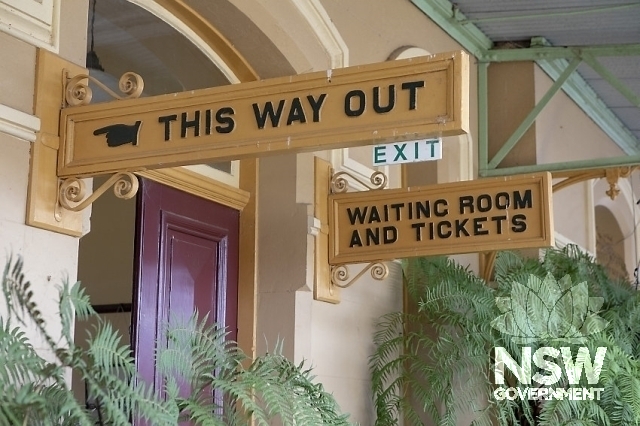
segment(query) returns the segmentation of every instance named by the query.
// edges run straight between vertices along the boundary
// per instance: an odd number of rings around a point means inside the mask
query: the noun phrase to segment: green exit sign
[[[374,146],[373,151],[373,165],[377,166],[415,162],[437,160],[442,158],[442,140],[438,138],[436,139],[429,139],[398,143]]]

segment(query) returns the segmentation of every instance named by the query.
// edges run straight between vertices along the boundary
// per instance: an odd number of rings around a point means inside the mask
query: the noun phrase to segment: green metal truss
[[[448,0],[411,0],[413,4],[434,21],[478,60],[478,170],[480,176],[495,176],[546,170],[551,171],[562,171],[633,165],[640,163],[640,142],[611,111],[575,70],[583,60],[634,105],[640,106],[640,98],[622,82],[597,61],[597,57],[640,55],[640,44],[626,45],[564,47],[549,46],[543,38],[532,39],[531,47],[516,49],[495,49],[492,42]],[[502,168],[497,167],[504,158],[517,143],[552,97],[560,88],[628,155],[619,157]],[[488,91],[487,68],[491,62],[507,62],[511,61],[534,61],[554,80],[554,84],[533,109],[523,122],[492,159],[488,159]]]

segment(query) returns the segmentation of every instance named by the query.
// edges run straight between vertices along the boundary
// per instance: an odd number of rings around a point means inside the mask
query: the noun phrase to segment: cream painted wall
[[[67,276],[70,283],[75,283],[77,263],[77,239],[31,227],[25,226],[26,206],[26,195],[28,180],[29,157],[30,143],[4,134],[0,134],[0,146],[3,153],[0,157],[0,199],[3,207],[0,211],[0,258],[3,266],[8,255],[21,255],[24,259],[24,272],[27,279],[31,282],[35,300],[43,314],[50,331],[55,336],[59,335],[60,328],[57,316],[57,287]],[[36,349],[42,349],[38,336],[28,333]],[[6,315],[4,303],[0,307],[0,315]]]
[[[33,104],[35,73],[35,66],[36,48],[7,34],[0,32],[0,56],[2,59],[0,62],[0,103],[10,107],[29,114],[33,114]]]
[[[606,136],[606,134],[561,90],[550,101],[540,114],[535,124],[537,148],[537,163],[545,163],[611,157],[624,155],[621,149]],[[593,250],[592,243],[595,239],[595,229],[589,215],[594,209],[593,199],[602,200],[605,196],[604,191],[609,185],[598,185],[594,193],[590,182],[584,182],[561,190],[554,194],[554,225],[556,231],[587,250]],[[536,103],[541,99],[552,85],[552,81],[538,66],[534,67],[535,93]],[[617,217],[622,217],[624,209],[626,217],[632,212],[625,202],[619,201]],[[633,228],[633,224],[629,224],[629,229]]]
[[[535,124],[537,145],[537,154],[538,164],[543,163],[620,156],[624,155],[623,151],[588,117],[584,113],[563,91],[559,91],[550,101],[540,114]],[[535,93],[536,103],[545,95],[553,83],[547,75],[538,66],[534,67]]]
[[[36,300],[53,335],[59,335],[59,322],[57,318],[57,287],[66,277],[72,284],[76,278],[78,239],[25,225],[29,163],[31,143],[0,132],[0,198],[2,205],[0,212],[0,257],[4,264],[7,254],[22,255],[25,261],[25,275],[31,282]],[[36,63],[36,48],[5,33],[0,34],[0,104],[28,114],[33,114],[33,103]],[[63,22],[68,24],[61,29],[60,38],[61,55],[76,62],[84,62],[86,31],[86,0],[65,0],[61,6],[61,12],[64,16]],[[36,348],[42,350],[42,345],[37,337],[30,335]],[[7,315],[4,311],[0,308],[0,315]],[[48,352],[42,351],[44,356],[49,357]]]
[[[302,15],[295,3],[302,3],[297,0],[280,0],[276,3],[271,0],[228,0],[232,4],[249,18],[275,45],[285,56],[287,60],[298,74],[329,68],[330,58]]]
[[[376,322],[385,313],[402,310],[402,292],[400,264],[390,262],[391,276],[383,282],[375,281],[367,274],[349,288],[341,291],[341,302],[335,305],[313,300],[314,261],[314,239],[309,228],[313,217],[313,156],[305,154],[294,156],[267,157],[260,160],[259,216],[259,238],[257,342],[258,354],[274,347],[276,341],[284,339],[284,353],[298,362],[306,359],[314,368],[314,374],[337,399],[343,410],[352,414],[352,420],[363,425],[373,424],[375,416],[367,361],[373,350],[372,340]],[[358,0],[342,1],[321,1],[348,48],[350,65],[385,61],[394,50],[405,45],[416,45],[434,53],[460,49],[446,34],[409,3],[403,0],[371,1]],[[471,136],[447,141],[456,145],[445,150],[450,156],[439,168],[439,179],[443,181],[470,177],[474,174],[473,148],[476,132],[476,66],[471,60]],[[327,55],[315,56],[317,46],[312,42],[305,54],[314,70],[330,67]],[[359,159],[361,163],[369,163],[370,146],[355,150],[349,149],[350,162]],[[296,58],[298,46],[275,42],[287,58]],[[462,262],[477,269],[477,255],[461,257]],[[292,14],[282,21],[292,25],[294,35],[301,24],[292,22],[297,14]],[[355,276],[363,265],[352,265],[350,275]],[[324,152],[315,154],[330,160],[332,153]],[[272,4],[270,14],[282,17]],[[270,30],[260,27],[267,35]],[[288,6],[282,6],[284,15]],[[299,62],[295,67],[300,72]]]

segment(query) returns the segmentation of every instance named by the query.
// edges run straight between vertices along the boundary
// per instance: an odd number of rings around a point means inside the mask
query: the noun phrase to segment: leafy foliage
[[[455,425],[467,417],[472,425],[636,425],[640,423],[640,296],[628,283],[612,281],[595,261],[572,245],[560,250],[548,250],[543,259],[524,259],[511,252],[500,253],[496,261],[494,282],[488,284],[466,269],[445,258],[414,259],[405,263],[406,289],[411,308],[405,313],[391,313],[382,318],[375,336],[376,351],[370,359],[378,426],[388,426],[401,424],[422,425],[426,416],[436,425]],[[598,348],[607,348],[603,366],[597,385],[588,383],[586,374],[581,374],[578,383],[569,383],[562,355],[552,360],[562,368],[563,374],[553,388],[594,387],[604,388],[600,400],[538,399],[499,399],[494,396],[495,347],[502,347],[522,366],[522,346],[532,346],[532,354],[540,347],[568,347],[574,361],[586,360],[587,353],[579,347],[588,347],[591,362]],[[512,374],[505,374],[505,387],[537,388],[535,380],[530,385],[520,384]]]
[[[130,425],[132,418],[145,419],[153,425],[176,425],[185,419],[196,425],[248,425],[252,415],[258,425],[265,425],[277,418],[283,425],[348,425],[347,416],[340,413],[333,397],[325,392],[321,384],[315,384],[309,370],[303,364],[294,365],[278,352],[257,358],[247,369],[243,367],[247,357],[226,337],[225,330],[209,323],[206,316],[198,321],[197,313],[189,320],[179,324],[171,324],[166,332],[168,346],[157,355],[158,369],[164,374],[164,389],[154,390],[138,377],[130,348],[108,322],[98,319],[97,325],[88,337],[88,350],[82,350],[72,339],[73,319],[86,319],[96,315],[88,298],[78,284],[71,286],[66,282],[59,288],[58,313],[62,335],[54,337],[47,328],[43,314],[35,303],[31,284],[24,278],[22,258],[9,258],[2,277],[2,289],[6,303],[6,316],[0,319],[0,409],[0,425],[92,425],[96,423],[84,405],[75,400],[64,374],[70,369],[79,374],[88,385],[99,403],[102,425]],[[27,338],[27,332],[36,334],[46,348],[36,350]]]

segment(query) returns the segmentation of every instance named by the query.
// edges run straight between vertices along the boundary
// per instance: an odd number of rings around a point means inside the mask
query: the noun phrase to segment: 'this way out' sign
[[[329,264],[367,262],[410,257],[551,246],[554,240],[552,223],[551,178],[548,172],[535,174],[483,179],[422,187],[337,194],[330,195],[329,242],[330,246]]]
[[[463,134],[469,129],[468,104],[469,57],[462,51],[424,57],[338,69],[160,96],[65,108],[61,115],[61,147],[59,151],[58,176],[85,176],[118,171],[135,170],[214,162],[288,152],[296,152],[400,142],[422,138]]]

